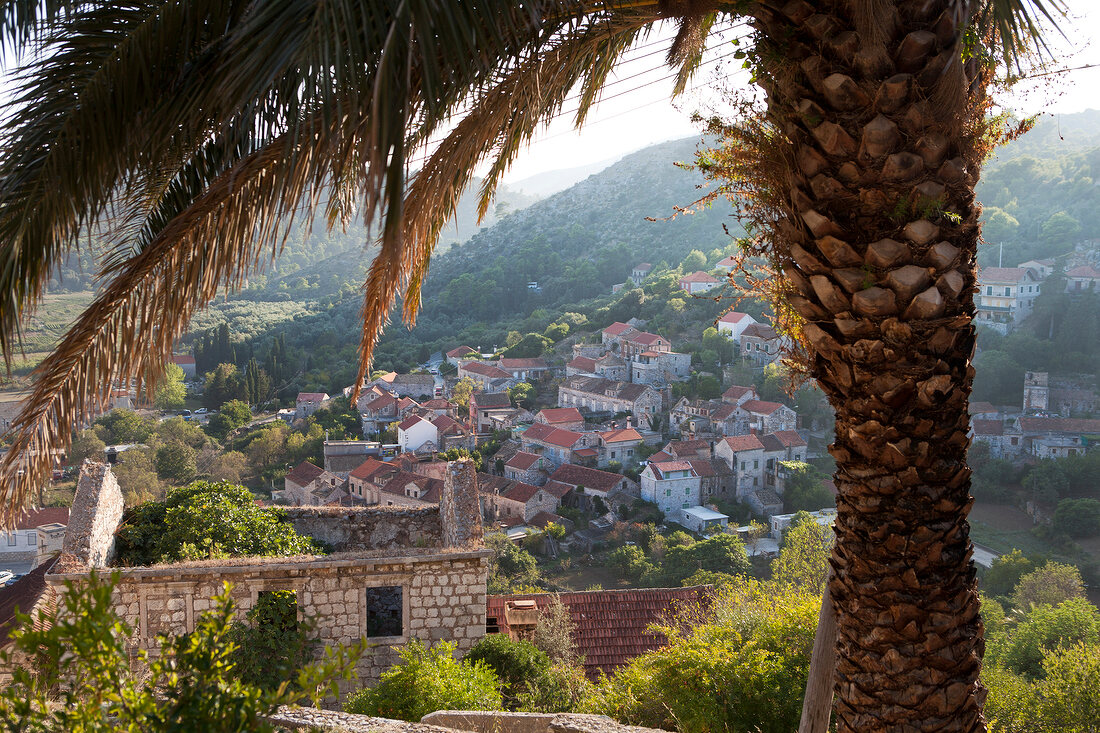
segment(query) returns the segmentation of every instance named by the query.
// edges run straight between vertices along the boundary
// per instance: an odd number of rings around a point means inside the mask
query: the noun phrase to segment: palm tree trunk
[[[778,222],[775,246],[793,291],[789,301],[803,320],[811,371],[837,412],[835,443],[829,448],[837,462],[838,511],[831,591],[837,618],[836,712],[839,731],[983,731],[979,677],[983,643],[968,524],[970,474],[965,464],[974,337],[972,296],[978,227],[974,191],[981,159],[982,70],[960,60],[959,25],[951,0],[775,0],[756,5],[758,78],[767,93],[769,118],[783,134],[791,165],[776,167]]]

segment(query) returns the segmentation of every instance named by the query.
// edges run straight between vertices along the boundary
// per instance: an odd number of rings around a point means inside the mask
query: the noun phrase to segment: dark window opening
[[[401,636],[403,632],[403,591],[400,585],[366,588],[367,630],[367,637],[380,637]]]
[[[256,604],[247,615],[256,627],[266,627],[274,630],[285,631],[296,631],[298,627],[298,611],[297,592],[293,590],[270,590],[258,592]]]

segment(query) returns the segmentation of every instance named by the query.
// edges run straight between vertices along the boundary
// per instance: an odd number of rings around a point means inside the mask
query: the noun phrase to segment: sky
[[[690,121],[691,112],[722,108],[718,89],[724,84],[747,85],[748,75],[731,55],[734,48],[727,40],[737,34],[731,31],[708,44],[709,52],[692,88],[676,103],[669,102],[672,86],[662,52],[675,31],[667,26],[640,44],[640,49],[623,64],[604,94],[603,101],[589,114],[589,121],[579,133],[574,130],[571,116],[558,118],[546,128],[516,160],[504,180],[514,182],[545,171],[570,168],[606,160],[611,161],[650,144],[699,134],[699,127]],[[1049,68],[1060,69],[1094,64],[1098,67],[1072,71],[1018,84],[1004,105],[1021,114],[1067,114],[1100,107],[1100,8],[1095,0],[1067,0],[1069,19],[1061,24],[1065,39],[1056,33],[1046,33],[1055,59]]]

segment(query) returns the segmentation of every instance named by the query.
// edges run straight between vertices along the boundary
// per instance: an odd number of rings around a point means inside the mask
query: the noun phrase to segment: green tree
[[[1026,611],[1032,607],[1042,605],[1056,605],[1066,600],[1084,597],[1084,584],[1079,570],[1071,565],[1049,561],[1042,567],[1028,573],[1021,578],[1014,591],[1013,602],[1017,610]]]
[[[662,567],[663,572],[672,584],[679,585],[682,580],[690,576],[698,570],[709,570],[733,575],[747,574],[750,568],[748,557],[742,542],[736,536],[720,534],[686,546],[670,546],[666,553]]]
[[[706,269],[707,263],[706,257],[700,250],[692,249],[681,263],[680,267],[683,273],[687,274]]]
[[[207,424],[206,429],[213,437],[223,440],[234,430],[251,422],[252,414],[249,406],[245,401],[233,399],[222,404],[217,414],[210,417]]]
[[[67,583],[60,603],[36,611],[37,619],[19,613],[10,648],[0,653],[6,669],[12,670],[12,681],[0,691],[0,723],[7,730],[42,731],[189,730],[224,731],[232,730],[275,731],[275,727],[264,719],[282,705],[304,702],[307,698],[316,706],[335,686],[335,680],[350,677],[365,647],[337,648],[322,662],[311,664],[284,679],[288,683],[275,689],[261,689],[239,680],[231,637],[234,608],[228,589],[213,598],[212,609],[200,615],[191,634],[161,637],[159,654],[139,650],[134,661],[128,644],[134,631],[114,613],[112,591],[117,580],[107,581],[93,574],[88,583]],[[24,663],[27,658],[36,660],[33,670]],[[135,674],[132,661],[143,671]]]
[[[165,372],[156,389],[154,403],[159,410],[175,410],[183,407],[186,397],[186,387],[184,383],[184,373],[182,368],[176,364],[170,362],[165,368]]]
[[[119,561],[128,565],[146,565],[212,556],[230,557],[247,556],[286,556],[304,554],[320,554],[321,550],[310,537],[299,535],[279,508],[258,506],[253,495],[244,487],[226,482],[197,481],[188,486],[172,489],[163,502],[149,502],[131,510],[118,534]]]
[[[158,476],[167,481],[178,484],[187,482],[194,478],[196,471],[196,454],[194,449],[184,444],[173,441],[156,450],[156,468]]]
[[[225,481],[238,485],[248,473],[249,469],[248,459],[244,454],[238,451],[227,451],[216,457],[210,468],[210,478],[215,481]]]
[[[485,535],[484,540],[487,548],[493,550],[493,554],[489,559],[489,593],[509,593],[513,587],[523,588],[537,586],[541,580],[536,558],[529,552],[511,542],[502,532],[492,532]]]
[[[509,396],[515,406],[527,409],[531,409],[534,405],[536,394],[535,388],[530,384],[526,382],[521,382],[508,390]]]
[[[555,344],[568,335],[570,328],[568,324],[563,322],[556,322],[547,327],[543,335],[547,339]]]
[[[1063,499],[1058,502],[1053,519],[1053,527],[1056,532],[1073,537],[1089,537],[1100,533],[1100,500],[1089,498],[1081,499]]]
[[[235,647],[233,654],[235,676],[246,683],[267,690],[275,690],[286,681],[295,678],[298,672],[310,660],[315,642],[308,637],[314,625],[307,619],[299,619],[297,592],[292,590],[260,591],[254,606],[246,613],[244,622],[234,622],[229,638]]]
[[[798,461],[785,461],[780,464],[787,472],[783,497],[784,506],[788,512],[812,511],[835,506],[834,495],[826,488],[825,482],[829,478],[825,473],[811,464]]]
[[[637,582],[647,575],[653,573],[656,569],[654,565],[648,561],[644,552],[640,547],[632,545],[625,545],[612,551],[609,555],[607,561],[608,565],[615,570],[624,578],[633,582]]]
[[[456,384],[452,390],[451,397],[451,401],[454,402],[460,411],[465,412],[469,407],[469,399],[473,392],[480,391],[478,383],[469,377],[462,377]]]
[[[820,593],[824,586],[829,570],[828,560],[834,537],[830,527],[823,526],[814,521],[807,521],[793,526],[785,533],[783,546],[778,557],[772,564],[772,577],[780,583],[797,587],[809,593]]]
[[[541,355],[550,349],[553,345],[551,340],[537,333],[527,333],[517,342],[501,352],[501,356],[508,358],[533,358]]]
[[[156,421],[142,417],[132,410],[122,409],[113,409],[106,415],[96,420],[94,424],[106,427],[109,444],[143,443],[149,439]]]
[[[547,654],[555,665],[572,665],[577,659],[575,640],[576,626],[569,610],[561,600],[560,595],[554,594],[551,598],[549,604],[539,613],[533,637],[533,644]]]
[[[983,238],[989,243],[994,244],[1015,240],[1019,226],[1019,220],[998,207],[986,207],[983,212],[985,219],[982,230]]]
[[[212,372],[206,373],[203,395],[203,403],[208,409],[213,409],[231,400],[242,399],[247,402],[248,397],[245,383],[236,365],[231,363],[219,363]]]
[[[1076,219],[1063,211],[1054,214],[1043,223],[1040,230],[1040,236],[1049,246],[1060,250],[1071,247],[1076,243],[1081,231],[1081,225]]]
[[[454,660],[455,644],[441,640],[429,649],[418,639],[412,639],[399,651],[401,662],[383,673],[377,686],[360,690],[350,695],[344,706],[346,712],[418,722],[426,715],[437,710],[499,710],[503,706],[497,677],[487,665],[481,662],[471,663]]]
[[[985,592],[995,596],[1006,596],[1012,593],[1022,578],[1034,570],[1036,566],[1018,549],[1014,549],[1009,553],[995,559],[990,568],[982,577],[982,585]]]
[[[79,465],[86,459],[90,458],[96,461],[103,461],[106,445],[96,434],[93,430],[87,429],[81,431],[73,441],[67,453],[67,462],[72,465]]]
[[[1064,471],[1057,461],[1050,459],[1046,459],[1041,461],[1030,470],[1023,480],[1023,486],[1032,500],[1042,504],[1052,506],[1056,505],[1059,499],[1065,495],[1068,490],[1069,483]]]
[[[1058,649],[1065,649],[1079,643],[1091,645],[1100,644],[1100,611],[1083,598],[1072,598],[1056,606],[1040,605],[1032,608],[1011,634],[1002,648],[994,647],[991,662],[995,664],[1002,664],[1008,669],[1032,679],[1039,679],[1043,674],[1042,662],[1045,655]]]
[[[519,694],[545,684],[542,679],[549,674],[551,663],[549,656],[530,642],[525,640],[514,640],[505,634],[489,634],[476,643],[465,656],[465,661],[472,664],[481,663],[493,670],[500,682],[504,704],[510,709],[515,709],[519,701]]]

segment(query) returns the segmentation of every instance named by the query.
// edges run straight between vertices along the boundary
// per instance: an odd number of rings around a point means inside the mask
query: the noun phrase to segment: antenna
[[[1000,244],[999,253],[999,257],[998,266],[999,268],[1003,266],[1003,240]]]

